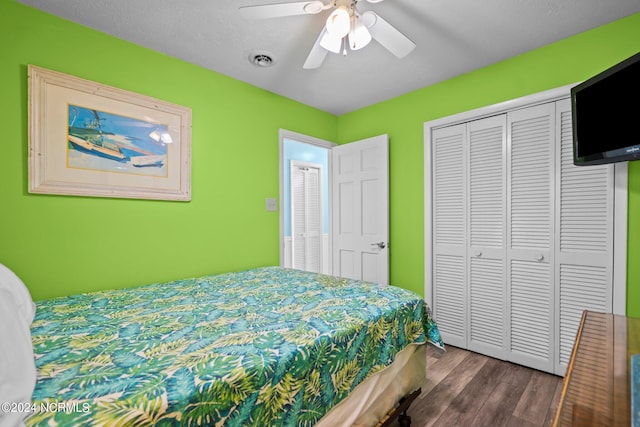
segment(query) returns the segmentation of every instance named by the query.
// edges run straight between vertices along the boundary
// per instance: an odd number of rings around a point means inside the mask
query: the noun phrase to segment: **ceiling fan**
[[[320,67],[328,52],[347,54],[347,49],[358,50],[366,46],[373,39],[379,43],[397,57],[402,58],[410,53],[417,46],[411,40],[373,11],[365,11],[361,13],[357,8],[357,4],[364,0],[331,0],[327,3],[317,0],[308,1],[247,6],[239,8],[241,15],[248,19],[265,19],[279,17],[320,13],[326,10],[333,9],[325,23],[303,66],[306,70]],[[365,0],[370,3],[377,3],[383,0]]]

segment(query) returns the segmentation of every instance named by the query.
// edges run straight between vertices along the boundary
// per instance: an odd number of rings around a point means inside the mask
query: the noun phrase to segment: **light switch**
[[[267,198],[266,201],[266,210],[269,211],[277,211],[277,200],[274,198]]]

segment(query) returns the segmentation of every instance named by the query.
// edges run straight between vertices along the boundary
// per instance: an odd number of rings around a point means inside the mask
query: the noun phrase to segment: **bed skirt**
[[[411,344],[397,354],[395,360],[391,365],[367,379],[355,388],[351,395],[337,405],[317,423],[315,427],[374,427],[404,397],[414,391],[426,385],[426,344]]]

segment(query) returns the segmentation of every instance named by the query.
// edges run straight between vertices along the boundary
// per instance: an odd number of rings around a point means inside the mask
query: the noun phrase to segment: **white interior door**
[[[467,170],[466,163],[468,140],[466,123],[433,130],[432,147],[424,147],[433,157],[433,167],[425,167],[425,174],[432,174],[433,183],[432,190],[433,223],[429,222],[426,227],[433,230],[433,239],[427,238],[428,245],[433,245],[433,259],[429,261],[428,275],[433,281],[433,299],[430,304],[438,321],[439,329],[445,342],[450,345],[467,348],[467,327],[469,314],[468,303],[466,258],[467,248]]]
[[[291,264],[293,268],[319,273],[322,265],[322,195],[321,182],[322,166],[317,164],[291,160],[291,210],[292,256]]]
[[[553,246],[554,218],[554,162],[556,122],[555,117],[555,103],[551,102],[507,112],[508,143],[507,152],[507,299],[508,360],[547,372],[553,372],[554,314],[554,250]]]
[[[332,237],[333,275],[388,285],[389,266],[388,217],[388,194],[389,190],[388,177],[388,135],[382,135],[334,147],[331,151],[332,163]]]
[[[504,114],[470,122],[467,126],[468,155],[466,160],[467,178],[467,222],[468,237],[467,244],[467,269],[469,306],[468,349],[500,359],[505,358],[506,290],[505,272],[506,262],[505,242],[506,228],[505,217],[506,147],[506,120]]]
[[[614,211],[621,211],[616,204],[614,165],[609,164],[585,167],[573,165],[571,111],[570,100],[558,101],[557,120],[561,123],[557,131],[559,142],[556,153],[556,176],[555,231],[556,253],[554,273],[557,285],[555,291],[555,311],[558,334],[556,338],[556,362],[555,373],[562,375],[566,372],[582,312],[586,310],[608,313],[614,312],[613,296],[614,288],[614,254],[626,246],[626,237],[623,233],[619,247],[614,248],[614,229],[625,225],[626,218],[614,224]],[[621,269],[625,266],[624,257],[619,264]]]

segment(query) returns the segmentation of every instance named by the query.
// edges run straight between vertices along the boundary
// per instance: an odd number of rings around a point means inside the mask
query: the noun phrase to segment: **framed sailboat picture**
[[[28,65],[29,89],[29,193],[187,201],[191,200],[191,109],[186,107],[35,66]]]

